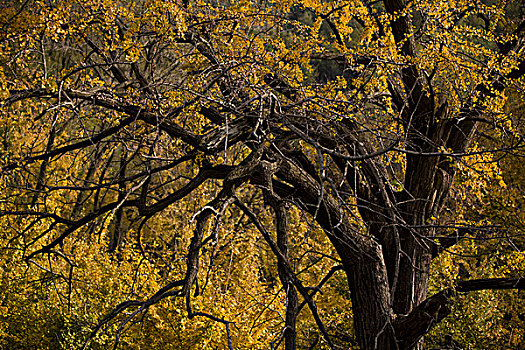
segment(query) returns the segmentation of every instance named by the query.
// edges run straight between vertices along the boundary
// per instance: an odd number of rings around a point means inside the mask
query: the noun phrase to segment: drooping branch
[[[147,301],[130,300],[120,303],[110,311],[107,315],[102,318],[94,328],[83,344],[82,349],[86,349],[89,343],[96,335],[100,330],[103,327],[129,308],[134,307],[139,307],[131,314],[134,316],[146,310],[152,305],[167,297],[180,295],[181,290],[175,288],[184,286],[186,282],[185,280],[177,280],[170,283],[160,289],[151,297]],[[128,317],[121,325],[125,325],[131,319]]]
[[[136,317],[149,309],[149,307],[168,297],[185,297],[189,319],[200,316],[206,317],[215,321],[225,324],[229,349],[233,349],[231,339],[230,326],[230,322],[222,318],[218,317],[202,312],[193,312],[191,305],[191,289],[196,280],[199,268],[199,257],[202,246],[206,222],[215,214],[220,214],[218,220],[222,219],[222,215],[231,201],[231,194],[234,189],[231,183],[209,203],[202,208],[193,218],[196,222],[196,226],[188,250],[187,264],[185,276],[183,279],[171,282],[160,289],[152,296],[148,299],[144,301],[133,300],[124,302],[118,305],[100,321],[91,332],[83,346],[84,350],[92,338],[97,334],[100,329],[126,310],[131,307],[137,307],[134,311],[129,314],[121,323],[117,331],[115,343],[115,349],[118,343],[120,334],[124,329],[124,327]],[[223,207],[218,212],[215,208]],[[218,228],[217,222],[214,229]]]
[[[235,204],[241,209],[252,222],[265,239],[273,253],[276,256],[288,278],[291,278],[294,285],[304,298],[310,309],[320,331],[330,348],[334,349],[333,343],[323,323],[318,314],[316,305],[311,295],[308,294],[308,290],[304,287],[293,271],[286,258],[280,250],[276,243],[272,238],[270,234],[258,219],[251,209],[244,204],[239,198],[236,198]]]
[[[294,282],[294,274],[290,271],[291,267],[289,260],[289,221],[285,202],[275,194],[272,184],[272,178],[277,168],[268,162],[262,161],[260,168],[262,171],[265,183],[263,192],[266,203],[273,209],[275,217],[275,228],[277,236],[277,248],[281,253],[278,257],[277,261],[278,269],[278,274],[286,294],[287,298],[285,325],[283,332],[285,344],[285,350],[296,350],[296,330],[297,316],[299,311],[298,306],[298,297]]]
[[[60,235],[47,244],[29,254],[25,259],[28,260],[40,254],[48,252],[55,247],[60,244],[62,244],[65,239],[81,227],[87,224],[100,216],[120,207],[128,207],[137,205],[134,200],[130,200],[122,202],[117,201],[107,204],[92,212],[87,214],[83,217],[75,221],[69,221],[68,226]]]

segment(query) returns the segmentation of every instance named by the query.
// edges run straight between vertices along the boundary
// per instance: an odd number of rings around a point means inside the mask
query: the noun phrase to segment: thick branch
[[[464,293],[481,290],[525,289],[525,278],[493,278],[491,279],[481,279],[457,282],[455,290],[451,289],[446,289],[428,298],[413,309],[411,313],[406,316],[399,317],[396,321],[395,329],[400,348],[404,349],[409,348],[418,342],[423,336],[429,332],[431,328],[443,319],[450,314],[455,292],[459,292]]]
[[[483,290],[501,290],[516,289],[520,290],[525,289],[525,278],[493,278],[489,279],[482,279],[463,281],[458,282],[456,287],[456,291],[465,293],[474,291]]]

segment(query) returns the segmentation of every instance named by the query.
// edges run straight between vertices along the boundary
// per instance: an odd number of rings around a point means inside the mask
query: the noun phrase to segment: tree
[[[10,230],[7,240],[28,263],[44,257],[65,261],[75,256],[75,245],[90,235],[105,234],[109,253],[122,262],[126,248],[137,251],[148,261],[160,257],[151,225],[159,228],[171,219],[192,232],[182,263],[165,263],[166,275],[174,265],[184,270],[146,299],[123,301],[101,320],[92,335],[128,310],[123,326],[167,297],[184,298],[189,319],[200,315],[225,325],[231,348],[230,323],[224,316],[192,310],[192,298],[200,291],[199,273],[216,267],[214,259],[235,231],[233,221],[256,228],[277,263],[274,267],[287,299],[282,337],[286,349],[296,349],[299,310],[307,305],[327,346],[335,347],[313,298],[339,267],[344,271],[351,298],[355,338],[362,349],[405,349],[422,347],[422,337],[449,313],[454,294],[478,290],[523,288],[523,278],[498,278],[457,281],[450,287],[427,297],[431,260],[466,237],[476,237],[476,225],[454,217],[456,201],[449,196],[459,169],[468,177],[478,156],[519,152],[524,145],[504,107],[509,89],[523,97],[524,25],[520,2],[507,1],[502,7],[485,1],[445,2],[406,2],[401,0],[336,2],[288,1],[247,2],[167,1],[70,1],[28,1],[2,9],[1,56],[3,147],[1,218]],[[302,245],[316,229],[321,229],[338,265],[318,279],[305,279],[300,273],[319,265],[296,256]],[[485,149],[476,139],[490,128],[500,140]],[[260,279],[271,283],[270,263],[260,263]],[[457,186],[458,195],[476,198],[475,188]],[[164,215],[174,206],[180,209],[179,217],[167,219]],[[179,249],[175,238],[163,249]]]

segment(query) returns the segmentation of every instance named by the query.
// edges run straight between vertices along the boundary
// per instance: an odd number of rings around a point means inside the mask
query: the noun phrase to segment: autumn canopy
[[[257,349],[331,349],[516,348],[525,347],[525,259],[524,168],[525,8],[521,0],[432,1],[428,0],[341,1],[45,0],[20,0],[0,3],[0,348],[11,349]]]

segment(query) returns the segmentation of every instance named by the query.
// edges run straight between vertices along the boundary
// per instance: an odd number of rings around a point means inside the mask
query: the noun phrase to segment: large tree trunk
[[[345,266],[350,290],[351,290],[354,321],[354,326],[358,343],[362,349],[397,349],[394,334],[394,317],[391,306],[391,301],[386,268],[383,257],[381,246],[375,242],[371,242],[370,249],[363,254],[363,258],[349,266]]]

